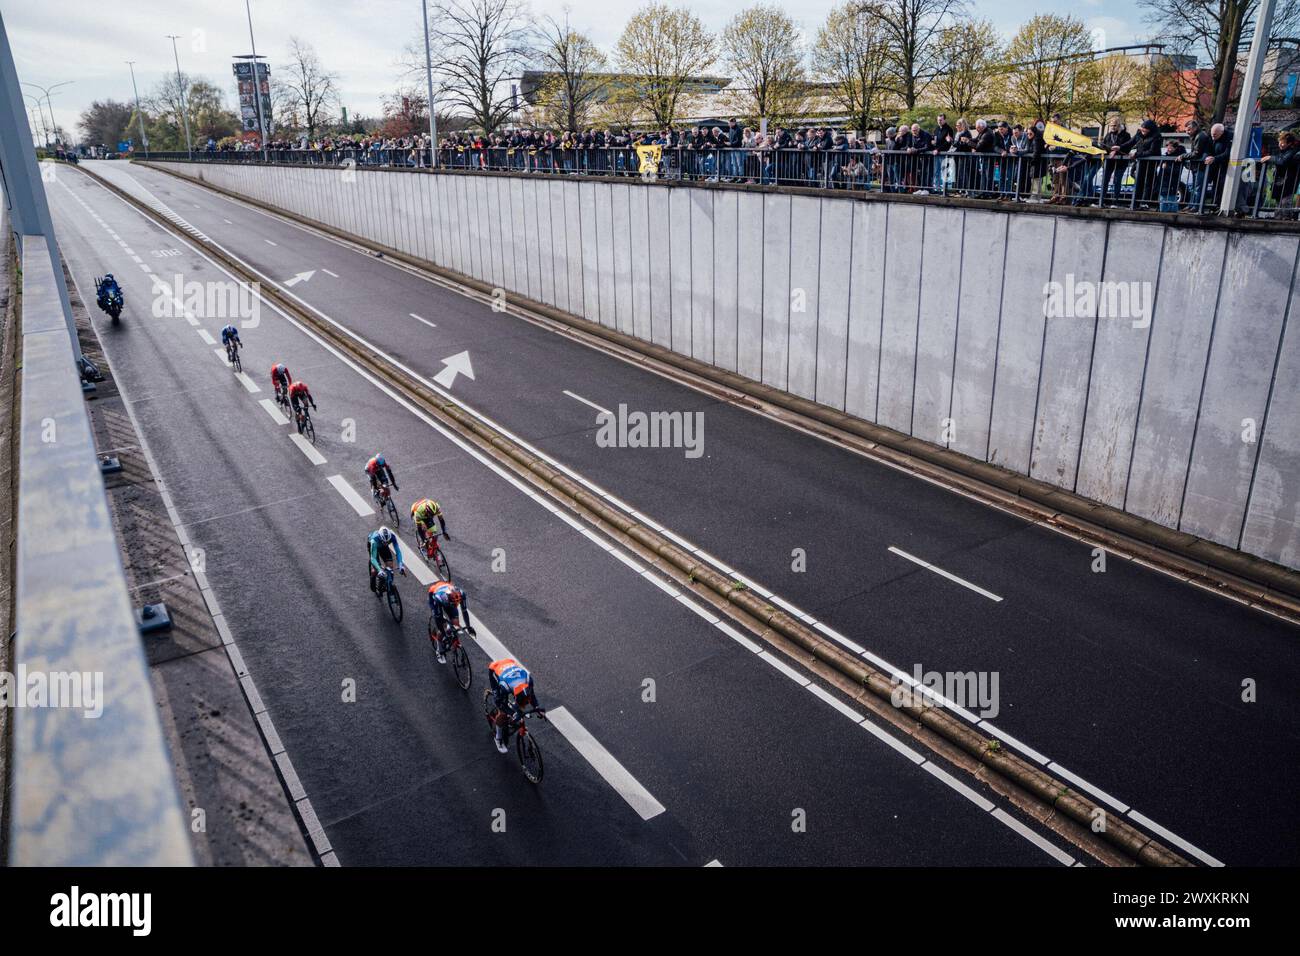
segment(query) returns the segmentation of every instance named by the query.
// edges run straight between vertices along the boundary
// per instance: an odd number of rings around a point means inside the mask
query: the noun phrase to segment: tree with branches
[[[900,98],[907,110],[911,111],[949,55],[941,43],[943,30],[966,10],[964,0],[877,0],[872,5],[882,24],[889,46],[889,79],[892,91]]]
[[[987,102],[999,65],[1003,62],[1004,46],[1001,35],[990,21],[959,18],[939,33],[939,45],[946,55],[943,70],[933,80],[933,89],[944,106],[958,117],[973,113],[976,107]]]
[[[333,111],[339,104],[338,74],[325,69],[314,49],[307,43],[296,37],[290,37],[288,63],[277,76],[278,106],[286,115],[293,117],[293,122],[285,124],[306,133],[309,140],[315,140],[318,131],[331,124]]]
[[[737,95],[738,113],[755,122],[765,119],[778,124],[786,123],[802,113],[807,101],[807,87],[803,44],[794,23],[782,9],[770,5],[758,5],[740,12],[728,23],[721,36],[721,50],[727,68],[734,78],[729,90]]]
[[[850,0],[842,6],[832,9],[823,25],[819,28],[812,53],[813,69],[827,84],[832,99],[848,116],[851,123],[864,135],[875,126],[885,102],[890,48],[888,39],[875,4]]]
[[[686,9],[673,9],[665,4],[652,2],[633,15],[616,45],[617,60],[625,82],[631,86],[631,95],[639,105],[641,111],[651,116],[657,125],[666,126],[673,124],[677,117],[678,106],[691,75],[701,73],[713,65],[717,57],[715,39],[705,28],[700,20]]]
[[[1007,76],[1007,96],[1014,111],[1030,118],[1048,119],[1070,102],[1078,72],[1092,50],[1092,34],[1082,21],[1068,15],[1041,14],[1034,17],[1020,28],[1008,45],[1007,56],[1012,65]]]
[[[441,107],[464,114],[471,119],[474,126],[488,133],[493,132],[508,120],[515,107],[509,81],[517,78],[534,56],[535,33],[523,0],[437,0],[430,8],[430,35],[434,40],[432,59],[435,93]],[[425,68],[423,36],[407,50],[410,70],[422,74]]]
[[[563,23],[549,16],[545,19],[537,49],[536,64],[545,75],[537,94],[539,105],[545,113],[571,130],[577,131],[587,126],[594,108],[607,94],[610,80],[606,57],[587,35],[571,27],[566,13]]]

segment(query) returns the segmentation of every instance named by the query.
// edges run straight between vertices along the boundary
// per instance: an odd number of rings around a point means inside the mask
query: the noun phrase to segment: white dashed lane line
[[[322,268],[323,272],[328,275],[335,278],[339,278],[339,275],[331,270]]]
[[[436,324],[414,313],[407,313],[413,318],[431,327],[436,328]]]
[[[366,517],[374,514],[374,510],[368,501],[363,497],[339,474],[328,476],[327,481],[332,485],[359,516]]]
[[[889,551],[933,572],[945,578],[971,590],[995,602],[1001,602],[1003,598],[922,559],[894,546],[889,546]]]
[[[236,373],[236,377],[247,391],[252,394],[260,393],[261,389],[247,374],[241,371]]]
[[[285,425],[289,424],[289,419],[281,411],[272,399],[268,398],[259,400],[259,404],[270,416],[277,425]]]
[[[326,463],[326,459],[320,453],[305,437],[298,433],[290,434],[291,440],[308,459],[314,465],[318,466]]]
[[[563,390],[563,394],[596,410],[604,414],[612,416],[613,412],[569,390]]]
[[[216,346],[216,341],[212,335],[203,328],[196,329],[198,335],[208,346]]]

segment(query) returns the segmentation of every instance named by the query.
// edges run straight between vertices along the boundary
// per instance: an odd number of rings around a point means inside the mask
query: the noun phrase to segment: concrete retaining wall
[[[1294,568],[1300,567],[1300,321],[1289,322],[1300,236],[760,192],[523,177],[176,163],[157,164],[363,237],[854,415],[1048,482],[1149,519]],[[1051,281],[1077,292],[1084,284],[1121,283],[1141,298],[1120,317],[1047,313],[1045,287]]]

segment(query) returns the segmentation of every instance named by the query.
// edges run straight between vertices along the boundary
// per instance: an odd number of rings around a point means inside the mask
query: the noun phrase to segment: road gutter
[[[1084,795],[1016,755],[928,699],[909,694],[896,706],[894,679],[856,657],[749,590],[744,583],[727,576],[545,462],[453,400],[438,394],[414,374],[393,367],[357,336],[310,311],[280,289],[266,282],[214,243],[188,235],[183,237],[236,276],[260,285],[261,295],[408,399],[611,538],[626,545],[701,600],[723,609],[754,633],[820,674],[834,674],[833,684],[932,749],[991,783],[995,774],[1016,795],[1018,805],[1036,804],[1035,818],[1066,824],[1052,827],[1104,862],[1124,862],[1156,866],[1191,866],[1186,859]],[[168,231],[178,234],[176,226],[153,208],[93,172],[81,171]],[[1095,838],[1115,853],[1093,852],[1089,836],[1100,813],[1107,824]]]

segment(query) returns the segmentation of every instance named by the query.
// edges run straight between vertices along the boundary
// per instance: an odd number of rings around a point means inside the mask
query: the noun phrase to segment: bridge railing
[[[233,150],[146,154],[149,159],[369,168],[428,169],[434,161],[441,168],[468,172],[565,174],[802,187],[865,192],[949,196],[1005,202],[1047,203],[1210,215],[1216,213],[1227,167],[1226,156],[1210,165],[1180,156],[1102,158],[1076,153],[1016,154],[834,148],[830,150],[756,148],[752,149],[661,147],[657,156],[644,157],[632,146],[577,148],[547,147],[533,148],[500,146],[439,148],[433,156],[427,148],[369,148]],[[1296,219],[1296,174],[1279,174],[1272,164],[1253,162],[1239,206],[1241,214],[1256,218]]]

